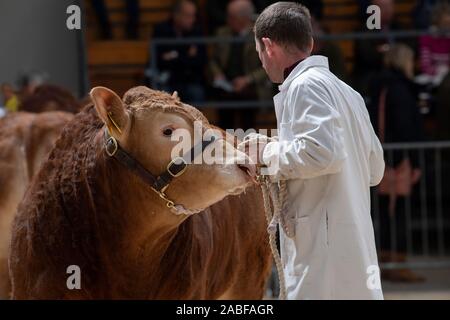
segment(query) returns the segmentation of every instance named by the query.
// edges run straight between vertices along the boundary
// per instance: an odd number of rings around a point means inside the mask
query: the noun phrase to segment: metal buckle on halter
[[[105,150],[108,156],[112,157],[113,156],[114,156],[118,149],[118,145],[117,141],[114,137],[110,136],[105,143]],[[113,149],[111,151],[111,147],[112,145]]]
[[[187,164],[186,160],[180,157],[178,157],[171,161],[170,161],[166,168],[168,173],[173,177],[175,178],[180,176],[184,173],[187,168]],[[176,173],[171,172],[170,168],[173,164],[178,165],[180,165],[175,162],[179,161],[180,159],[183,164],[184,162],[184,167],[180,172]]]

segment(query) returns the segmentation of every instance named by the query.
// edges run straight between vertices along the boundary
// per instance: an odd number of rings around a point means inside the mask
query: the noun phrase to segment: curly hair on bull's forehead
[[[193,107],[182,102],[179,98],[162,91],[154,90],[144,86],[139,86],[130,89],[123,95],[123,101],[127,108],[132,109],[137,111],[148,108],[160,108],[165,111],[171,112],[180,113],[195,121],[197,120],[208,123],[208,121],[204,115],[200,111]]]

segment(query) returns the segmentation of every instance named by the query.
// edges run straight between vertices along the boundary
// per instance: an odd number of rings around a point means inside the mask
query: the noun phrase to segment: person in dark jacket
[[[182,100],[189,102],[203,102],[205,98],[205,68],[207,60],[206,49],[204,45],[196,43],[190,44],[170,44],[157,46],[157,65],[159,73],[158,78],[161,84],[161,89],[171,93],[177,91]],[[203,37],[202,33],[196,24],[197,14],[197,8],[195,2],[188,0],[181,0],[176,2],[173,8],[172,15],[169,20],[155,26],[154,31],[153,38],[169,38],[178,39],[194,37]]]
[[[401,31],[403,27],[396,18],[395,11],[395,0],[371,0],[369,5],[377,5],[380,9],[380,29],[369,30],[364,22],[362,26],[361,32],[365,32],[378,33],[383,35],[383,37],[377,38],[362,38],[355,41],[354,52],[353,86],[361,93],[364,98],[368,98],[368,85],[383,67],[383,58],[390,46],[394,45],[398,40],[391,36],[391,31]],[[415,47],[414,41],[408,40],[408,45]],[[369,17],[366,14],[366,19]]]
[[[379,130],[380,111],[379,109],[381,96],[384,91],[385,94],[385,121],[383,142],[414,142],[422,140],[422,128],[421,117],[417,103],[417,85],[413,82],[414,70],[414,54],[412,49],[403,44],[396,44],[387,51],[384,57],[384,68],[371,85],[371,100],[370,109],[371,119],[376,131]]]
[[[371,96],[369,108],[372,123],[381,143],[388,143],[415,142],[423,140],[422,120],[417,103],[417,93],[416,86],[412,80],[414,67],[414,54],[412,49],[403,44],[397,44],[390,47],[384,57],[385,68],[370,87]],[[421,172],[418,167],[417,155],[413,151],[385,151],[386,168],[384,177],[378,188],[379,218],[379,231],[381,250],[379,257],[382,262],[402,262],[406,261],[407,243],[407,232],[406,217],[408,213],[408,200],[412,195],[413,187],[420,178]],[[387,280],[405,282],[412,282],[423,281],[422,277],[408,269],[394,269],[392,270],[383,270],[382,277]]]
[[[272,86],[262,66],[255,48],[254,35],[252,30],[254,23],[253,19],[255,10],[251,0],[236,0],[229,3],[227,10],[227,24],[218,29],[215,36],[219,38],[233,38],[242,40],[237,42],[222,42],[212,45],[212,54],[209,64],[210,81],[213,91],[214,99],[233,102],[272,101]],[[245,129],[254,128],[257,108],[249,107],[229,108],[225,107],[219,110],[219,126],[228,129]]]

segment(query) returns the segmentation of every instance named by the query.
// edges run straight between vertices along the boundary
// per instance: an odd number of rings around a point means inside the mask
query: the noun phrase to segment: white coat
[[[373,227],[370,212],[370,187],[378,184],[383,177],[384,169],[383,149],[373,130],[363,99],[359,94],[329,71],[327,58],[322,56],[311,56],[299,63],[279,88],[281,92],[274,97],[278,128],[278,141],[268,143],[264,149],[262,160],[274,174],[275,179],[288,180],[287,216],[294,225],[295,234],[291,239],[282,230],[280,236],[281,256],[284,267],[288,299],[383,299],[379,274]]]

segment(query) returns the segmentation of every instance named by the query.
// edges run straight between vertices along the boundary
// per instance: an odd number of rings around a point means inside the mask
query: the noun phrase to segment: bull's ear
[[[94,103],[97,112],[99,116],[106,125],[108,129],[111,134],[121,135],[128,123],[129,119],[128,115],[124,107],[123,103],[121,99],[116,93],[109,89],[105,87],[96,87],[91,90],[90,95]]]

